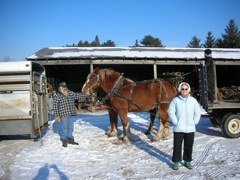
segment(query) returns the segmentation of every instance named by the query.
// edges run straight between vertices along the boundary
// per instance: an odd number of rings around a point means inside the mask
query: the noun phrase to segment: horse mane
[[[118,78],[120,75],[120,73],[115,71],[111,69],[100,69],[99,72],[100,77],[101,75],[101,80],[104,81],[106,77],[114,78]],[[134,82],[134,81],[129,78],[124,77],[124,84],[128,84]]]
[[[115,70],[107,69],[99,69],[99,74],[100,76],[102,81],[104,81],[106,77],[114,78],[115,77],[119,77],[120,75],[120,73],[113,71]]]

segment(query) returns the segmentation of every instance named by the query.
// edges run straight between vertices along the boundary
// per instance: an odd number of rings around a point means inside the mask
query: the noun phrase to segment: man
[[[178,171],[179,167],[179,163],[183,160],[182,159],[185,161],[184,164],[188,169],[192,169],[193,167],[191,163],[192,159],[192,155],[194,140],[195,133],[196,129],[196,125],[199,121],[201,116],[200,109],[200,107],[196,99],[190,95],[190,93],[191,89],[189,84],[185,82],[183,82],[178,86],[179,95],[174,98],[171,102],[168,110],[168,114],[172,123],[173,123],[174,140],[173,145],[173,155],[172,160],[174,164],[173,169]],[[182,156],[182,144],[184,144],[183,153],[183,159]]]
[[[60,137],[63,144],[63,147],[67,147],[67,144],[74,144],[78,145],[78,144],[74,139],[73,135],[75,116],[77,115],[76,110],[75,104],[75,100],[84,99],[88,96],[82,93],[76,93],[72,91],[70,91],[67,87],[66,82],[60,82],[59,85],[58,91],[56,95],[54,96],[53,105],[54,113],[55,117],[55,121],[58,122],[60,121],[62,129],[60,132]]]
[[[214,99],[214,68],[212,56],[212,51],[210,49],[206,49],[204,52],[205,60],[206,70],[207,75],[208,91],[208,98],[209,102],[213,103]]]

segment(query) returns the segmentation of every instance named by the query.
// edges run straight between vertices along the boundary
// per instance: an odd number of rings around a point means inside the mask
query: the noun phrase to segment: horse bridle
[[[87,78],[86,83],[85,81],[84,86],[87,85],[85,86],[89,87],[88,90],[89,96],[92,96],[94,92],[92,89],[94,87],[99,87],[99,75],[94,73],[93,74],[94,76],[90,78]],[[91,80],[91,84],[87,83]]]

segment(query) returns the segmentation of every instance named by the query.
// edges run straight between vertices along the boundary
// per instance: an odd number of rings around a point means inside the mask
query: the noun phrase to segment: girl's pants
[[[174,145],[172,161],[175,162],[181,162],[182,160],[182,144],[184,141],[183,156],[183,160],[188,162],[192,161],[192,155],[194,139],[194,132],[190,133],[174,132],[174,140],[173,145]]]

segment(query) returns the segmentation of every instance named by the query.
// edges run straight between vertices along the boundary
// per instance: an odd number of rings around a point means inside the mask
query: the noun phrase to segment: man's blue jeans
[[[65,116],[67,117],[63,117],[60,122],[61,122],[62,130],[60,133],[60,136],[61,140],[66,140],[68,138],[74,138],[73,136],[74,126],[74,122],[76,118],[76,116]]]

